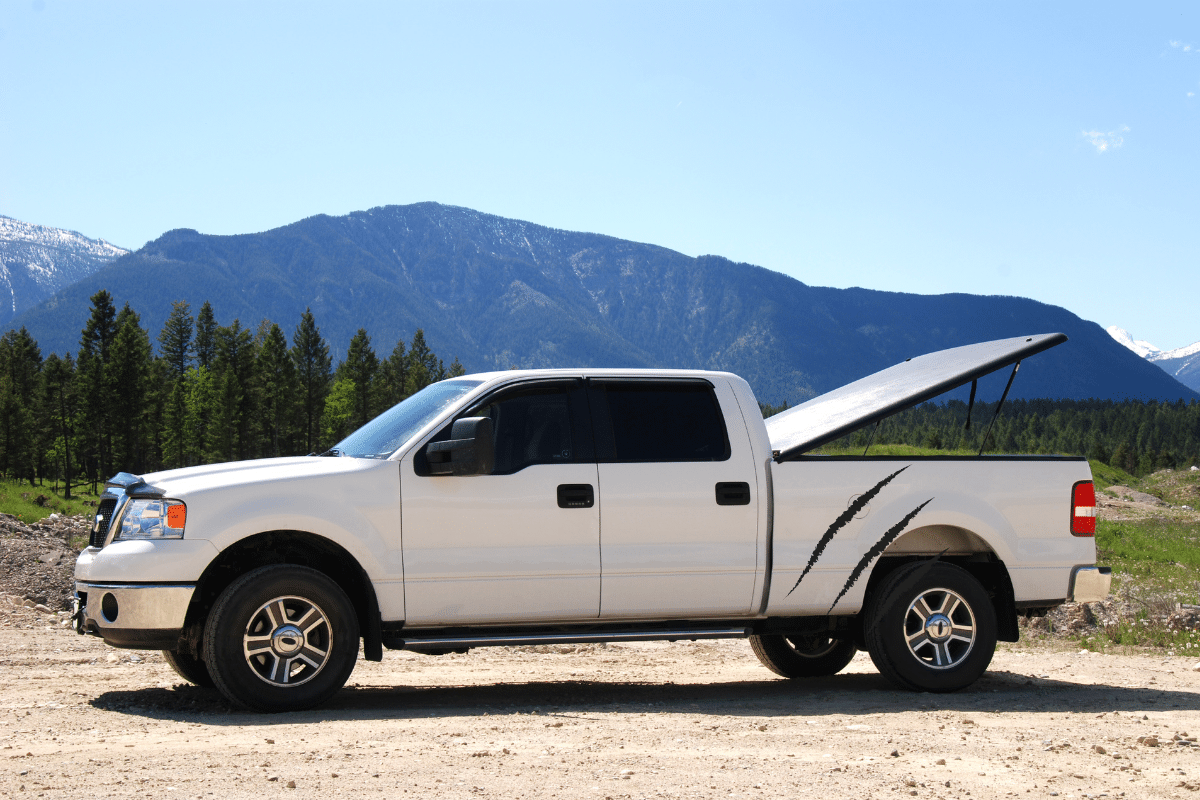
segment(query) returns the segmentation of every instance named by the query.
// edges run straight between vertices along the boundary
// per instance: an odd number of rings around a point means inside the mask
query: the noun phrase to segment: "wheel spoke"
[[[922,625],[922,627],[933,612],[923,595],[916,603],[914,603],[911,610],[918,616]]]
[[[304,628],[304,621],[317,612],[314,606],[310,606],[308,610],[298,619],[292,623],[301,628],[307,632],[308,628]],[[321,619],[318,615],[318,622]]]
[[[264,652],[269,652],[271,649],[271,641],[270,637],[247,637],[245,640],[245,653],[249,656]]]

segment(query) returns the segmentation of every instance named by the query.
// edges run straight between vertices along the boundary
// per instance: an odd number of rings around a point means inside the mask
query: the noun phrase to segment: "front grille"
[[[104,546],[116,504],[116,498],[106,498],[101,501],[93,524],[89,542],[90,546],[99,548]]]

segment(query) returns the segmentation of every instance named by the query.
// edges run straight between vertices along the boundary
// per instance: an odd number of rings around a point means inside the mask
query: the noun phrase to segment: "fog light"
[[[110,624],[116,621],[119,611],[117,600],[112,593],[105,593],[101,602],[101,614],[104,620]]]

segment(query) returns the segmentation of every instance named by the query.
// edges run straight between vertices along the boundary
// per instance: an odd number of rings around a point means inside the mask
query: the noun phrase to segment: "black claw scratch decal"
[[[870,562],[882,553],[897,537],[924,507],[928,505],[934,498],[929,499],[910,512],[895,525],[888,529],[880,539],[863,557],[851,573],[846,583],[831,605],[827,614],[831,614],[836,605],[860,577]]]
[[[798,580],[785,597],[791,594],[813,567],[828,545],[839,531],[866,507],[868,503],[878,495],[880,491],[898,475],[909,467],[905,466],[885,478],[855,500],[847,508],[830,526],[817,544],[807,564]]]

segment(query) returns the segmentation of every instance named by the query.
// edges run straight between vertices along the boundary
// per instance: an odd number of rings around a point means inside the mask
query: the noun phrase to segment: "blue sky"
[[[1023,294],[1169,348],[1200,340],[1200,158],[1200,5],[1188,4],[762,3],[166,3],[0,0],[0,215],[70,229],[133,249],[175,227],[225,234],[265,230],[312,215],[431,200],[552,226],[660,244],[690,255],[711,253],[785,272],[809,284],[929,293]]]

